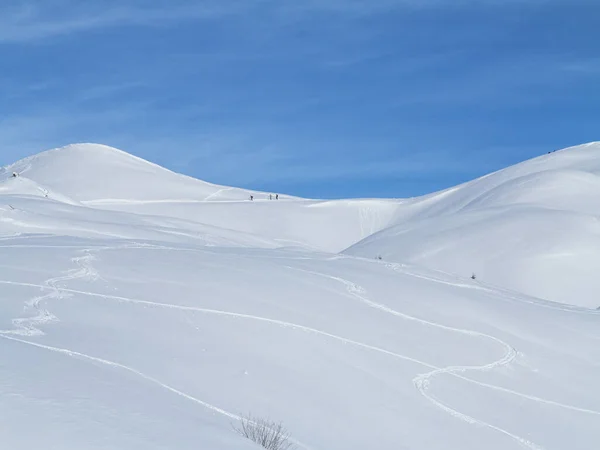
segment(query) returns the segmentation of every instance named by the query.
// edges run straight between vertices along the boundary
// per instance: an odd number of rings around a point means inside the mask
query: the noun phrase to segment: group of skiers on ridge
[[[269,200],[273,200],[273,194],[269,194]],[[275,194],[275,200],[278,200],[279,198],[279,194]],[[250,195],[250,201],[253,201],[254,199],[254,195]]]

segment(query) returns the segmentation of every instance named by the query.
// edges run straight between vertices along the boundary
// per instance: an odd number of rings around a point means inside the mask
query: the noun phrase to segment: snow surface
[[[253,193],[258,200],[248,202],[249,191],[217,186],[178,175],[109,147],[86,144],[50,151],[9,166],[0,175],[0,441],[5,449],[258,449],[231,429],[239,414],[250,413],[284,422],[300,449],[345,450],[353,449],[502,450],[512,449],[593,450],[600,440],[600,311],[594,310],[596,298],[598,175],[600,171],[600,145],[594,144],[553,153],[440,193],[416,199],[319,201],[284,197],[269,202],[267,193]]]

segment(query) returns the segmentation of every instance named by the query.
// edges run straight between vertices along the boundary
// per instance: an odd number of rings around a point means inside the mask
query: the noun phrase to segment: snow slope
[[[4,239],[0,313],[0,419],[0,437],[6,448],[115,449],[231,449],[252,448],[230,430],[236,414],[248,412],[284,421],[301,448],[342,450],[372,448],[374,438],[379,449],[555,449],[592,450],[600,437],[600,391],[596,388],[600,370],[600,314],[544,302],[415,268],[310,252],[172,246],[141,241],[36,237]]]
[[[78,202],[60,192],[55,192],[43,185],[24,177],[19,177],[15,178],[6,176],[6,173],[0,173],[0,194],[6,198],[9,196],[13,196],[37,198],[51,198],[60,202],[72,205],[77,205],[80,203]]]
[[[20,174],[19,179],[26,179],[39,186],[39,190],[50,189],[61,196],[74,199],[81,204],[105,211],[119,211],[198,223],[260,236],[264,239],[275,240],[281,245],[306,247],[329,251],[340,251],[388,225],[398,205],[398,201],[382,200],[311,201],[280,194],[276,208],[266,193],[215,185],[175,173],[114,148],[95,144],[74,144],[30,157],[6,167],[0,174],[0,190],[6,182],[16,181],[10,178],[14,171]],[[251,194],[256,198],[251,204],[248,200]],[[50,195],[60,201],[63,199]]]
[[[482,280],[542,298],[594,308],[600,306],[596,293],[600,291],[600,278],[595,275],[600,263],[600,143],[591,143],[541,156],[451,189],[407,202],[394,220],[394,224],[354,245],[345,253],[368,257],[380,256],[386,260],[411,262],[439,270],[468,276],[474,273]]]
[[[366,199],[325,201],[296,199],[287,201],[283,200],[276,201],[262,200],[252,202],[246,201],[234,203],[228,202],[168,202],[136,204],[111,203],[95,204],[90,206],[116,211],[129,212],[167,217],[175,217],[186,220],[200,220],[204,223],[219,227],[228,228],[273,239],[285,246],[294,246],[332,252],[338,252],[384,228],[390,224],[401,202],[390,200]]]
[[[15,172],[38,183],[79,201],[116,201],[135,202],[172,200],[183,201],[232,200],[245,200],[251,195],[250,191],[215,185],[172,172],[164,168],[114,148],[96,144],[75,144],[34,155],[9,166],[5,170],[5,177]]]
[[[424,255],[430,240],[438,238],[439,252],[456,241],[454,273],[465,260],[495,249],[507,249],[496,259],[520,261],[547,251],[548,242],[575,255],[573,263],[583,268],[580,258],[586,245],[593,248],[594,225],[567,239],[562,231],[579,217],[592,218],[594,195],[583,198],[594,185],[596,146],[559,152],[441,193],[417,199],[329,201],[294,199],[250,202],[239,198],[192,200],[207,184],[176,175],[110,148],[82,146],[45,153],[8,167],[0,177],[0,440],[10,450],[38,448],[69,450],[259,449],[231,430],[239,415],[248,413],[284,422],[300,450],[404,449],[451,450],[594,450],[600,440],[600,311],[552,302],[487,283],[486,277],[470,278],[389,260],[407,255]],[[470,237],[478,232],[494,238],[494,245],[469,255]],[[518,191],[520,176],[556,192]],[[87,174],[86,180],[52,177],[58,167]],[[119,189],[99,181],[121,170]],[[570,280],[555,271],[551,279],[539,280],[557,286]],[[553,188],[554,175],[568,177],[562,189]],[[346,243],[357,244],[345,253],[337,253]],[[548,234],[547,222],[556,227],[556,235]],[[580,282],[592,287],[591,273]],[[381,261],[373,253],[389,249]],[[560,195],[577,191],[570,202]],[[431,256],[430,265],[445,260]]]

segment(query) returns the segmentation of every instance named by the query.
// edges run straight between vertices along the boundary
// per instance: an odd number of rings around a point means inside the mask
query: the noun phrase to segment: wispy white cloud
[[[278,8],[284,11],[292,12],[327,11],[335,13],[356,14],[373,14],[403,8],[409,8],[415,10],[420,10],[432,8],[438,8],[451,9],[481,7],[511,7],[516,5],[527,6],[544,6],[560,4],[570,5],[577,4],[595,4],[595,0],[311,0],[289,1],[278,2]]]
[[[188,136],[174,145],[188,145],[187,157],[171,164],[170,168],[197,176],[217,183],[250,186],[270,184],[307,185],[323,182],[341,182],[392,179],[418,179],[448,175],[464,175],[483,174],[498,167],[497,152],[490,154],[482,151],[476,152],[465,149],[458,155],[451,148],[435,147],[425,150],[422,145],[402,145],[392,139],[378,142],[353,143],[342,139],[330,141],[326,148],[308,148],[299,143],[294,143],[281,139],[270,140],[262,136],[256,136],[255,130],[238,130],[227,130],[222,137],[216,134],[193,140]],[[377,151],[381,146],[390,148],[387,152]],[[158,143],[163,149],[166,143]]]
[[[567,72],[579,75],[596,75],[600,74],[600,58],[588,58],[588,59],[566,62],[561,68],[566,72]]]
[[[131,25],[136,26],[160,26],[174,21],[217,18],[243,11],[246,7],[242,1],[220,2],[215,0],[193,1],[175,0],[171,1],[157,0],[151,3],[132,0],[115,1],[107,0],[96,2],[81,2],[73,0],[30,0],[25,2],[1,3],[0,8],[0,42],[22,42],[39,40],[45,38],[110,27]]]
[[[293,20],[303,15],[318,12],[325,12],[339,14],[362,15],[374,14],[405,7],[413,9],[442,8],[456,8],[482,6],[542,5],[567,3],[591,4],[597,0],[332,0],[189,0],[154,0],[150,2],[138,0],[103,0],[92,2],[83,2],[75,0],[9,0],[0,3],[0,43],[41,41],[41,39],[105,28],[121,26],[160,26],[183,20],[217,19],[254,10],[271,13],[280,20]]]
[[[110,84],[104,84],[88,87],[81,90],[80,92],[76,93],[76,101],[81,102],[87,102],[109,98],[113,98],[116,96],[124,94],[128,94],[133,90],[148,87],[148,83],[140,81],[126,81]]]

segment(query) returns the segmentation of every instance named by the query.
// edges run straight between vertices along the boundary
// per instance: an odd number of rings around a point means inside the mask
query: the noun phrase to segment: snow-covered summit
[[[201,201],[209,199],[246,199],[250,195],[250,191],[219,186],[176,173],[160,166],[112,147],[96,144],[74,144],[41,153],[24,159],[6,167],[6,174],[14,172],[80,201],[146,201],[179,200]]]
[[[484,207],[507,206],[518,204],[526,204],[578,211],[598,210],[597,206],[588,204],[600,201],[596,194],[600,185],[600,143],[595,142],[548,153],[485,176],[457,187],[443,199],[443,203],[462,209],[475,209]],[[580,196],[584,196],[583,202]]]

